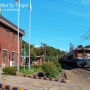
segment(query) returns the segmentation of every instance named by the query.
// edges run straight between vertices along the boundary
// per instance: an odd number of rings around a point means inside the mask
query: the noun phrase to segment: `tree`
[[[71,42],[70,44],[70,50],[71,52],[74,48],[74,46]]]
[[[90,39],[90,29],[88,29],[88,31],[81,36],[82,38],[82,39],[86,40]]]
[[[53,47],[46,45],[48,44],[43,43],[42,42],[40,47],[35,47],[34,45],[30,45],[30,58],[33,60],[35,60],[36,56],[44,56],[44,60],[46,61],[50,61],[54,62],[55,60],[58,61],[60,56],[64,54],[64,51],[62,51],[59,49],[57,49]],[[28,57],[29,53],[29,44],[27,42],[23,41],[22,45],[23,51],[24,49],[24,44],[26,47],[26,54]],[[22,55],[24,55],[23,52]]]

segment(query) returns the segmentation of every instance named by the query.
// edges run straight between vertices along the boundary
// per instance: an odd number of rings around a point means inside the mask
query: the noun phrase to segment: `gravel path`
[[[65,84],[62,85],[64,86],[61,86],[60,90],[90,90],[90,81],[88,81],[84,78],[83,78],[77,74],[74,73],[73,70],[65,70],[65,72],[66,72],[69,79],[69,83]]]

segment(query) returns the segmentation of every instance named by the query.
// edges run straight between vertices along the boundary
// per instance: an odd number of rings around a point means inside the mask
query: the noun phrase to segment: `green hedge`
[[[5,67],[1,70],[6,74],[13,75],[16,75],[17,69],[16,67]]]
[[[47,77],[52,78],[50,77],[55,77],[56,76],[55,69],[56,68],[54,63],[50,62],[45,62],[44,64],[43,62],[42,68],[44,72],[45,72]]]
[[[54,63],[56,66],[59,72],[62,72],[61,64],[57,62],[54,62]]]

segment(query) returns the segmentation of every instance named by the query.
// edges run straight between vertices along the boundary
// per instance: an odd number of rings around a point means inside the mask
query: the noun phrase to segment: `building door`
[[[12,52],[12,58],[10,62],[10,66],[14,66],[14,58],[15,52]]]

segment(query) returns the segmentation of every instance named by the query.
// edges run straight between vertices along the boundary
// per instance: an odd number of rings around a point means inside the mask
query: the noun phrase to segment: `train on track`
[[[86,47],[78,47],[65,54],[60,58],[60,62],[71,64],[77,65],[79,67],[90,67],[90,48]]]

